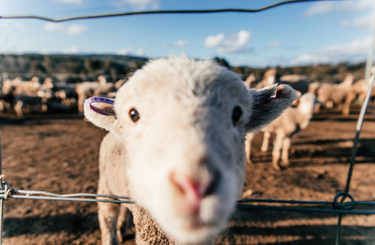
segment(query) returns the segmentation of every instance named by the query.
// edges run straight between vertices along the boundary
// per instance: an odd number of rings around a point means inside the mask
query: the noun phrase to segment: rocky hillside
[[[38,76],[43,79],[48,76],[52,77],[56,81],[68,82],[75,83],[83,81],[94,81],[98,75],[105,75],[108,81],[115,81],[129,75],[135,70],[141,67],[148,59],[139,57],[116,55],[46,55],[36,54],[6,55],[0,55],[0,78],[13,78],[19,76],[28,81],[33,76]],[[276,67],[281,75],[294,74],[305,75],[311,83],[315,81],[333,83],[338,83],[342,81],[345,76],[350,73],[353,74],[356,80],[363,78],[365,69],[365,61],[357,64],[344,63],[289,67]],[[241,75],[244,80],[248,75],[252,73],[256,76],[257,80],[261,80],[264,73],[268,68],[234,67],[229,64],[225,59],[216,57],[215,60],[220,64],[226,67]]]

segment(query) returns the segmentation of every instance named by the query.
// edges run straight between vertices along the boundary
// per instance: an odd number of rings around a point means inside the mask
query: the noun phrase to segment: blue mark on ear
[[[90,109],[94,111],[99,114],[106,116],[109,116],[113,114],[108,113],[108,111],[103,110],[92,105],[92,103],[104,103],[113,105],[114,104],[114,100],[106,98],[100,97],[90,97],[88,100],[90,107]]]

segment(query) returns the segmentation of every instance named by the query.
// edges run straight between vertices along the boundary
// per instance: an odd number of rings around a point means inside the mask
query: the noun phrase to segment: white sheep
[[[292,74],[293,75],[285,75],[280,77],[280,76],[276,69],[270,69],[265,72],[265,73],[263,77],[263,80],[256,85],[255,88],[262,88],[276,83],[285,84],[289,85],[290,86],[297,91],[299,91],[303,94],[307,92],[308,92],[309,86],[309,82],[308,82],[306,77],[304,76]]]
[[[368,89],[368,84],[364,80],[360,80],[352,85],[342,83],[340,84],[334,84],[324,83],[320,84],[316,83],[310,84],[309,91],[316,94],[318,98],[328,109],[332,108],[336,106],[338,110],[342,110],[343,115],[348,115],[350,112],[350,107],[353,101],[359,96],[360,100],[366,93]],[[320,105],[317,105],[316,112],[318,112],[320,108]]]
[[[105,86],[106,82],[106,79],[102,76],[98,76],[97,80],[99,81],[97,82],[83,82],[76,85],[76,89],[75,90],[78,96],[78,109],[80,113],[83,113],[83,104],[85,100],[91,96],[95,95],[94,94],[95,89],[99,87],[100,86]]]
[[[259,88],[258,89],[275,84],[275,82],[277,74],[277,70],[275,69],[268,69],[263,76],[263,80],[256,85],[255,88]]]
[[[20,81],[17,79],[12,83],[15,84],[15,88],[13,92],[14,95],[19,95],[23,94],[26,95],[35,96],[40,86],[39,79],[39,78],[34,76],[30,81]]]
[[[271,133],[275,133],[276,137],[273,145],[272,158],[272,165],[275,170],[280,170],[279,161],[280,159],[280,152],[282,149],[281,158],[282,162],[280,164],[283,168],[289,166],[289,150],[291,146],[291,137],[303,129],[307,127],[313,114],[315,105],[318,102],[315,95],[311,93],[306,93],[297,99],[295,103],[298,103],[297,107],[288,108],[283,114],[261,130],[264,134],[264,138],[262,144],[261,151],[266,152],[268,149],[269,140]],[[246,159],[248,163],[251,163],[250,157],[251,146],[251,142],[255,134],[251,132],[246,135],[245,149],[246,151]]]
[[[254,74],[255,73],[251,73],[244,82],[245,85],[247,89],[253,88],[255,86],[252,84],[256,82],[256,78]]]
[[[238,75],[210,60],[198,60],[173,56],[152,61],[137,71],[118,91],[114,105],[94,101],[111,103],[110,99],[91,98],[85,101],[84,110],[86,118],[97,126],[109,131],[101,143],[99,160],[100,170],[98,193],[130,196],[137,205],[127,204],[120,205],[108,203],[100,203],[98,213],[103,244],[118,244],[121,237],[119,230],[122,222],[128,220],[130,210],[132,212],[136,231],[136,244],[211,244],[214,238],[225,226],[235,208],[236,200],[241,194],[245,176],[245,159],[244,144],[246,132],[256,130],[270,122],[290,106],[295,98],[295,90],[285,85],[268,87],[261,90],[247,90]]]

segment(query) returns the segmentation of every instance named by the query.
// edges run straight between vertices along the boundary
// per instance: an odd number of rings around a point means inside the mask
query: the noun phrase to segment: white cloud
[[[333,10],[335,5],[335,3],[333,2],[316,2],[318,3],[314,3],[310,8],[305,11],[305,15],[310,16],[312,16],[320,14],[326,13]]]
[[[212,36],[208,36],[205,40],[203,45],[205,46],[203,47],[214,47],[220,45],[223,40],[225,36],[224,33],[221,33],[215,36],[213,34]]]
[[[116,7],[117,7],[121,8],[125,6],[129,6],[137,10],[141,10],[149,8],[155,9],[159,8],[159,4],[160,0],[121,0],[119,1],[111,3]]]
[[[244,51],[249,49],[247,45],[249,40],[250,40],[251,35],[249,31],[242,30],[235,34],[231,34],[225,35],[221,33],[215,36],[210,36],[205,39],[204,43],[204,47],[216,47],[218,53],[231,53],[240,51]]]
[[[63,49],[63,54],[76,54],[82,52],[77,48],[79,47],[73,46],[72,47],[67,49]]]
[[[65,29],[65,32],[70,35],[78,35],[85,31],[86,29],[87,31],[87,27],[84,25],[73,24],[69,26]]]
[[[356,39],[350,42],[339,44],[332,45],[310,53],[304,54],[290,60],[287,65],[302,65],[324,63],[335,63],[344,61],[353,62],[357,62],[362,61],[366,59],[370,44],[371,37],[367,37],[362,39]]]
[[[312,16],[327,13],[332,11],[351,12],[358,12],[363,10],[370,9],[373,7],[373,1],[371,0],[357,0],[355,1],[334,1],[336,2],[320,1],[315,3],[309,8],[305,11],[304,15],[308,16]]]
[[[132,47],[127,47],[129,48],[124,48],[116,51],[116,54],[121,55],[128,55],[132,53],[133,49]]]
[[[346,27],[350,27],[362,29],[369,29],[371,26],[372,18],[371,14],[369,15],[367,15],[359,17],[351,21],[347,20],[342,21],[342,26]]]
[[[143,49],[139,48],[136,53],[138,56],[142,56],[144,53]]]
[[[279,41],[273,41],[275,42],[270,42],[269,45],[271,47],[275,47],[279,46],[281,42]]]
[[[41,52],[40,53],[44,55],[50,54],[49,53],[48,49],[43,49],[39,51]]]
[[[70,3],[80,5],[82,2],[82,0],[53,0],[55,1],[65,3],[72,4]]]
[[[175,47],[184,47],[189,44],[189,40],[179,40],[173,43],[166,43],[165,41],[164,46]]]
[[[57,31],[70,35],[75,36],[80,34],[86,30],[87,30],[87,27],[84,25],[74,24],[67,26],[63,25],[65,24],[57,23],[48,23],[44,26],[44,30],[49,31]]]

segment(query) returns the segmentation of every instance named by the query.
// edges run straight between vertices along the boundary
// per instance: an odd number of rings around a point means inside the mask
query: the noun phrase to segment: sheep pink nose
[[[189,213],[198,213],[200,209],[201,200],[210,193],[213,185],[213,182],[211,178],[208,180],[201,183],[195,181],[189,177],[181,174],[173,173],[171,175],[171,180],[172,182],[182,194],[190,211]]]

